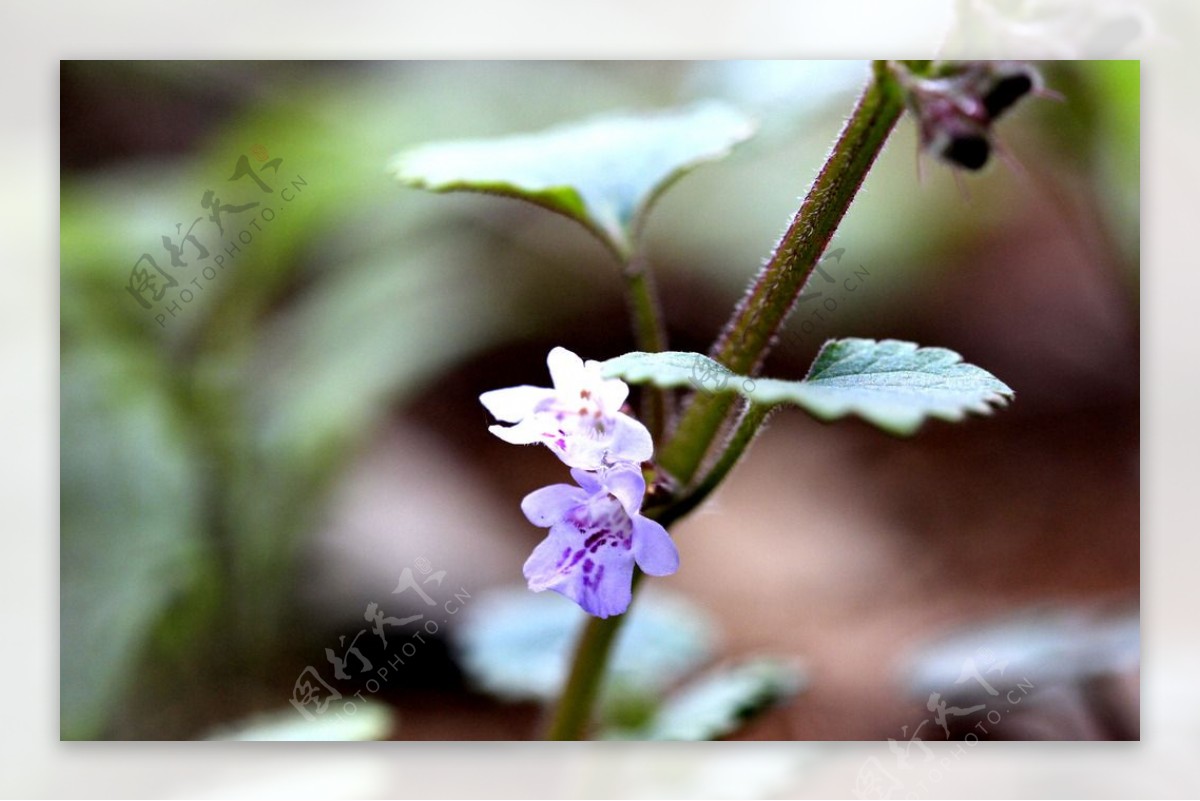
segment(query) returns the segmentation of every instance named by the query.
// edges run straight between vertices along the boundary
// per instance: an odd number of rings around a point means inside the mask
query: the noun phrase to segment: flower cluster
[[[532,524],[549,529],[549,534],[533,551],[522,570],[531,591],[551,589],[575,601],[586,611],[601,618],[625,612],[630,602],[634,564],[650,575],[670,575],[678,568],[678,555],[670,536],[661,525],[640,513],[646,488],[640,465],[653,455],[653,443],[648,429],[621,409],[630,389],[620,379],[604,379],[598,362],[585,361],[562,347],[551,350],[547,360],[554,388],[519,386],[482,393],[480,401],[497,420],[513,425],[493,425],[488,430],[505,441],[517,444],[544,444],[569,467],[575,484],[555,484],[532,492],[522,500],[521,509]]]

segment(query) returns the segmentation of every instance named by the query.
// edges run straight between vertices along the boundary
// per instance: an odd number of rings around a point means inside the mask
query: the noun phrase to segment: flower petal
[[[544,388],[523,385],[489,391],[480,395],[480,401],[496,419],[505,422],[517,422],[533,414],[538,404],[554,397],[554,391]]]
[[[633,517],[640,510],[645,492],[645,481],[640,469],[632,463],[623,463],[607,469],[601,476],[605,490],[615,497],[629,516]]]
[[[551,528],[551,533],[534,551],[526,562],[523,571],[530,589],[535,592],[551,589],[574,601],[587,612],[601,618],[623,613],[629,606],[632,596],[631,586],[634,561],[631,552],[623,548],[603,548],[597,553],[572,545],[578,538],[574,529],[566,526]]]
[[[609,451],[608,442],[579,435],[567,435],[559,439],[547,442],[551,449],[568,467],[592,471],[599,470],[604,464],[606,455]]]
[[[543,435],[543,426],[534,418],[528,418],[513,426],[491,425],[488,430],[499,438],[512,444],[530,444],[543,442],[545,439]]]
[[[645,573],[655,576],[663,576],[675,573],[679,564],[679,556],[676,548],[666,529],[659,523],[643,516],[639,515],[633,518],[633,555],[638,565]]]
[[[594,494],[602,490],[603,486],[599,477],[596,473],[577,468],[573,468],[569,471],[572,477],[588,494]]]
[[[547,363],[555,389],[561,395],[565,394],[576,395],[584,386],[585,380],[583,362],[581,358],[572,352],[562,347],[555,347],[550,352],[547,359]]]
[[[562,521],[569,511],[587,501],[589,493],[580,488],[566,484],[556,484],[539,489],[525,496],[521,503],[521,509],[530,522],[539,527],[551,527]]]
[[[559,570],[565,565],[575,550],[573,546],[574,539],[566,530],[555,526],[550,533],[533,551],[523,566],[523,572],[530,590],[539,592],[553,586],[562,580]]]
[[[614,555],[598,563],[591,576],[581,573],[578,585],[555,588],[560,593],[575,600],[586,611],[595,616],[603,618],[624,613],[628,608],[632,599],[632,581],[634,561],[626,551],[623,557]]]
[[[610,414],[618,412],[627,399],[630,390],[628,385],[620,379],[600,379],[599,393],[603,408]],[[596,370],[599,379],[599,363],[589,361],[589,365],[593,364],[597,365]]]
[[[625,461],[639,463],[649,460],[653,454],[653,442],[649,431],[644,425],[631,417],[619,412],[615,417],[615,426],[611,440],[608,445],[608,458],[610,462]]]

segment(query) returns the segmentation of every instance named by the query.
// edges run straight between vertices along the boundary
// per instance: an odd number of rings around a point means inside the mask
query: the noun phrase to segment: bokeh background
[[[401,570],[425,558],[476,599],[520,583],[520,565],[540,536],[517,507],[525,492],[562,479],[559,464],[539,449],[512,448],[488,435],[478,393],[504,385],[545,382],[544,354],[558,343],[594,359],[633,349],[616,265],[573,223],[511,200],[404,190],[388,178],[385,165],[399,149],[426,141],[527,131],[609,110],[654,109],[717,96],[760,117],[763,131],[726,161],[703,167],[669,191],[649,219],[650,254],[664,299],[673,348],[704,351],[791,215],[868,72],[864,62],[494,62],[434,63],[63,62],[61,74],[61,494],[61,735],[68,739],[169,739],[228,736],[268,720],[270,735],[522,740],[536,735],[539,705],[496,700],[466,674],[452,624],[432,639],[404,674],[372,697],[381,714],[351,730],[313,732],[288,704],[298,672],[362,626],[365,603],[389,604]],[[854,420],[825,426],[797,412],[781,413],[722,491],[674,532],[684,561],[679,575],[653,582],[711,627],[714,664],[764,654],[795,660],[805,673],[802,691],[737,734],[749,739],[906,739],[925,717],[930,689],[954,684],[962,653],[1008,653],[1039,691],[988,736],[1003,739],[1125,739],[1138,737],[1139,447],[1139,70],[1137,62],[1064,62],[1045,65],[1046,81],[1066,99],[1026,101],[996,129],[1009,157],[962,181],[928,158],[919,181],[913,123],[903,120],[839,231],[837,277],[859,282],[821,322],[799,310],[766,372],[799,377],[827,336],[896,337],[955,349],[1017,390],[1011,409],[959,425],[931,423],[913,440],[896,440]],[[201,213],[203,192],[224,186],[241,155],[265,154],[304,182],[292,203],[164,325],[125,291],[133,262]]]

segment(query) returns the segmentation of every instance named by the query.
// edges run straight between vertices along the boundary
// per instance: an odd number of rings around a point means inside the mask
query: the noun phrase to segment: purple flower
[[[554,388],[519,386],[484,392],[479,399],[496,419],[516,425],[493,425],[488,430],[507,442],[518,444],[544,443],[570,467],[593,470],[618,462],[640,463],[649,459],[654,451],[651,436],[646,427],[620,410],[629,392],[628,386],[620,379],[603,379],[599,362],[583,362],[576,354],[557,346],[550,353],[547,360]]]
[[[560,484],[542,488],[526,496],[520,505],[527,518],[537,526],[550,528],[548,537],[537,546],[523,567],[529,588],[535,592],[551,589],[577,602],[586,612],[602,618],[625,612],[631,600],[631,582],[635,562],[647,575],[663,576],[676,572],[680,558],[664,526],[640,514],[646,484],[637,465],[625,462],[594,473],[572,468],[571,474],[579,486]]]

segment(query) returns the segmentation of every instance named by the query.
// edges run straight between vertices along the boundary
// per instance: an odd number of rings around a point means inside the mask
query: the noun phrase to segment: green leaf
[[[552,593],[536,594],[516,588],[493,591],[476,600],[452,635],[466,672],[477,686],[503,699],[547,701],[557,698],[565,682],[576,638],[589,617],[572,602]],[[653,696],[711,657],[715,637],[714,628],[702,611],[679,599],[649,590],[632,609],[617,639],[609,672],[606,701],[617,695]]]
[[[392,162],[392,171],[403,184],[438,192],[479,191],[520,198],[572,218],[590,230],[623,260],[631,253],[648,209],[666,188],[696,166],[725,157],[735,145],[751,137],[756,125],[732,107],[709,101],[682,109],[656,113],[610,115],[559,126],[537,133],[489,139],[436,142],[402,152]]]
[[[826,422],[852,413],[895,435],[912,435],[928,417],[959,422],[970,412],[989,414],[993,404],[1004,405],[1015,393],[988,371],[964,362],[959,354],[943,348],[920,348],[912,343],[894,340],[844,339],[825,343],[804,380],[794,381],[738,376],[702,354],[681,352],[631,353],[606,361],[601,369],[606,377],[619,377],[631,383],[648,383],[665,388],[689,386],[704,392],[736,392],[756,403],[768,405],[791,403]]]
[[[755,659],[731,667],[714,669],[684,687],[668,699],[645,727],[633,730],[609,731],[606,736],[616,739],[672,740],[698,741],[715,739],[729,734],[754,717],[790,699],[802,689],[805,680],[799,668],[792,664],[772,659]]]
[[[698,390],[714,392],[733,391],[738,389],[729,383],[737,377],[721,364],[699,353],[678,351],[666,351],[657,353],[633,352],[607,360],[601,364],[601,371],[605,378],[620,378],[629,383],[638,384],[648,383],[661,388],[674,388],[690,386]]]

